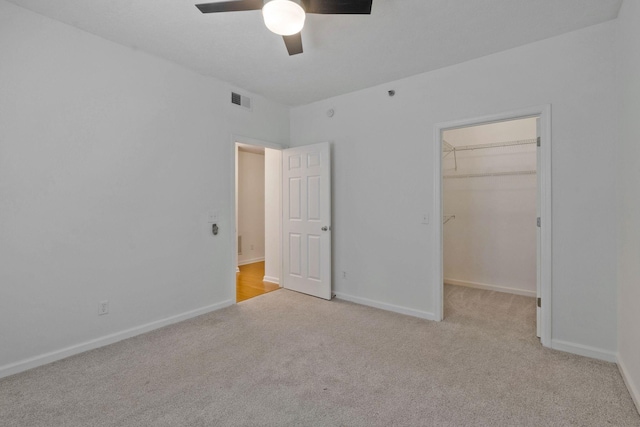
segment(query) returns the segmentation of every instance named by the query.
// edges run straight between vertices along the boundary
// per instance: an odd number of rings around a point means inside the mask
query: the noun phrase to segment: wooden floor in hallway
[[[239,271],[236,275],[236,301],[239,302],[276,290],[281,287],[277,284],[263,281],[265,270],[265,261],[239,266]]]

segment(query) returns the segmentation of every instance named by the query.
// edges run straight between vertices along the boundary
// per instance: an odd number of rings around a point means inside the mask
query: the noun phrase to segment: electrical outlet
[[[104,300],[104,301],[99,302],[99,308],[98,315],[105,315],[109,313],[109,302],[108,300]]]
[[[343,271],[342,274],[342,278],[345,279],[347,278],[347,274],[346,271]]]

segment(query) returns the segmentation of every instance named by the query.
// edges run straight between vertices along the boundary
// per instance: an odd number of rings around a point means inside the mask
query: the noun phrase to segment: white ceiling
[[[282,38],[265,29],[260,10],[203,15],[193,5],[207,0],[10,0],[16,4],[121,44],[143,50],[183,65],[202,74],[212,76],[287,105],[300,105],[458,63],[609,20],[617,16],[622,0],[373,0],[372,15],[308,15],[303,34],[304,54],[288,57]]]

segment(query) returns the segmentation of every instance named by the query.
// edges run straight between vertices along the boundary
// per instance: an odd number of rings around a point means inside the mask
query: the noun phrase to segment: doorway
[[[550,135],[549,126],[550,106],[545,106],[501,115],[448,123],[436,126],[437,150],[436,165],[436,240],[440,263],[436,265],[438,313],[436,317],[441,321],[447,314],[444,308],[444,295],[456,290],[475,288],[531,297],[531,303],[536,305],[536,328],[543,345],[549,346],[551,334],[550,312],[551,300],[550,261],[550,228],[551,222],[550,201]]]
[[[280,279],[281,251],[280,247],[281,213],[281,151],[276,148],[270,148],[267,143],[253,140],[248,142],[234,141],[235,163],[235,245],[236,275],[235,286],[236,302],[240,302],[281,288]]]
[[[232,209],[232,230],[230,247],[234,249],[229,292],[237,297],[237,276],[241,271],[238,252],[244,253],[247,247],[251,250],[251,245],[239,230],[240,210],[238,193],[239,173],[239,152],[252,150],[258,153],[265,152],[264,233],[264,274],[260,285],[269,287],[274,284],[287,289],[329,300],[332,296],[331,267],[331,167],[330,143],[324,142],[290,148],[259,140],[233,135],[231,196],[234,201]],[[254,245],[253,253],[248,258],[256,264],[260,262]],[[258,264],[251,274],[255,277],[261,275]]]

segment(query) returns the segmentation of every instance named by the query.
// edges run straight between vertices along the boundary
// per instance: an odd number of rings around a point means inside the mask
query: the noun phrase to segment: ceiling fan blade
[[[195,6],[203,13],[231,12],[234,11],[259,10],[263,8],[263,0],[235,0],[233,1],[227,1],[210,3],[198,4]]]
[[[283,36],[284,41],[287,49],[290,56],[302,53],[303,51],[301,33],[299,33],[289,36]]]
[[[302,0],[305,7],[305,11],[308,13],[321,14],[371,14],[372,2],[374,0]]]

